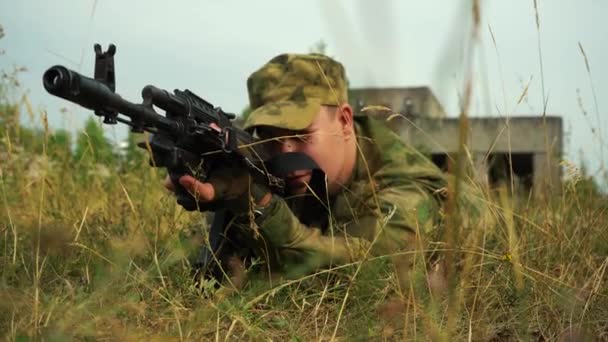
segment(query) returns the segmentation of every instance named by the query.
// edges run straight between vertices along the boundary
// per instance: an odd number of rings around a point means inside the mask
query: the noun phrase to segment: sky
[[[327,53],[344,64],[352,87],[379,87],[430,86],[451,118],[459,114],[459,98],[467,75],[473,74],[473,100],[469,115],[499,117],[541,115],[546,101],[546,113],[563,117],[565,140],[565,159],[578,164],[583,159],[592,174],[608,161],[608,119],[602,115],[608,105],[602,94],[608,93],[608,26],[602,19],[608,11],[608,0],[537,0],[539,26],[537,30],[534,0],[481,0],[478,37],[472,45],[472,0],[430,0],[420,1],[394,0],[308,0],[304,1],[264,0],[253,1],[167,0],[53,0],[0,0],[0,23],[6,36],[0,40],[0,70],[8,71],[18,65],[28,68],[18,77],[34,108],[47,110],[51,127],[77,131],[92,113],[47,94],[42,86],[41,76],[48,67],[61,64],[92,77],[94,60],[93,43],[116,44],[116,92],[134,102],[139,102],[141,89],[148,83],[169,90],[187,88],[228,112],[240,113],[247,104],[246,78],[254,71],[274,56],[286,52],[307,53],[320,39],[327,44]],[[125,136],[126,128],[106,127],[108,137],[116,141]],[[588,73],[581,47],[587,56]],[[518,103],[527,85],[525,97]]]

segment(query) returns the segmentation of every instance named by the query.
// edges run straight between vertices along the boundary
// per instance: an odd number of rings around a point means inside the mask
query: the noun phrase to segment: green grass
[[[405,337],[423,340],[555,340],[571,335],[608,339],[608,232],[608,201],[583,174],[572,170],[557,195],[548,201],[517,201],[508,196],[486,191],[482,193],[496,225],[469,225],[462,212],[456,248],[440,243],[438,248],[453,257],[437,272],[423,262],[429,252],[417,250],[418,262],[407,289],[400,289],[387,257],[376,257],[359,264],[344,266],[289,281],[268,281],[265,276],[252,274],[250,283],[239,293],[228,294],[208,286],[201,290],[192,286],[188,257],[194,249],[192,231],[205,231],[204,216],[183,211],[162,185],[162,171],[148,167],[144,159],[128,167],[104,167],[91,158],[94,145],[78,160],[62,155],[49,141],[53,135],[44,129],[32,136],[42,137],[40,144],[26,144],[14,128],[4,125],[2,133],[0,236],[0,331],[6,340],[118,339],[123,340],[159,339],[202,340],[243,338],[257,340],[391,340]],[[3,116],[17,115],[4,111]]]
[[[148,167],[146,160],[131,154],[127,161],[114,161],[92,125],[88,136],[79,136],[75,154],[64,147],[71,142],[64,132],[51,132],[47,126],[44,114],[34,112],[24,96],[19,104],[4,97],[18,85],[14,74],[4,74],[0,88],[0,181],[0,336],[9,341],[48,340],[275,340],[284,341],[335,340],[440,340],[507,341],[608,340],[608,198],[589,177],[569,163],[561,188],[552,190],[553,197],[544,199],[511,197],[508,186],[497,191],[479,188],[477,200],[487,207],[491,224],[478,224],[455,199],[463,193],[451,184],[451,202],[446,209],[446,238],[418,243],[416,266],[403,289],[392,270],[391,256],[374,257],[357,264],[340,266],[296,279],[270,281],[262,274],[249,274],[250,280],[242,291],[215,290],[211,283],[197,289],[193,285],[189,260],[206,228],[203,215],[183,211],[162,185],[163,171]],[[465,70],[467,77],[462,95],[462,142],[467,129],[466,119],[473,89],[471,70]],[[42,129],[34,130],[18,126],[24,114],[41,124]],[[456,163],[457,179],[461,181],[466,177],[466,158]],[[438,250],[444,261],[436,263],[429,261],[431,249]],[[479,37],[479,20],[474,21],[472,37]],[[479,2],[474,2],[474,19],[479,17]]]

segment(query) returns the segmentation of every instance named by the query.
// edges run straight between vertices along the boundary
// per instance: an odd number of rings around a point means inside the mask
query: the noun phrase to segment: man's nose
[[[280,152],[283,153],[294,152],[296,149],[296,144],[294,140],[292,139],[287,138],[282,140]]]

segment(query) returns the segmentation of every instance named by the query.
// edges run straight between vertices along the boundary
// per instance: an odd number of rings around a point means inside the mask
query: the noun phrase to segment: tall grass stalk
[[[207,233],[206,219],[201,214],[182,211],[171,194],[162,188],[163,172],[148,166],[146,159],[102,161],[93,136],[84,136],[81,156],[51,143],[57,132],[47,128],[45,113],[37,113],[21,101],[13,102],[0,96],[0,182],[2,201],[0,220],[0,335],[7,340],[232,340],[454,340],[485,341],[526,340],[551,341],[576,337],[608,340],[608,199],[584,171],[564,162],[567,171],[559,189],[550,198],[519,197],[512,183],[495,188],[471,180],[485,178],[476,173],[467,144],[473,83],[474,52],[480,38],[480,1],[474,1],[471,9],[474,20],[469,42],[460,115],[459,154],[449,157],[453,175],[447,189],[448,200],[443,212],[446,224],[436,240],[417,229],[415,250],[391,255],[367,256],[353,264],[340,265],[288,280],[272,279],[250,271],[246,287],[229,293],[217,290],[212,282],[204,282],[200,288],[193,286],[190,261]],[[402,282],[390,261],[407,253],[415,255],[415,266],[406,282]],[[35,132],[18,125],[23,109],[43,127]],[[468,199],[487,209],[474,221]],[[416,123],[396,112],[387,119]],[[529,82],[513,107],[527,95]],[[501,134],[509,135],[508,119]],[[503,94],[508,115],[508,99]],[[498,55],[497,39],[492,35]],[[542,62],[539,32],[539,56]]]

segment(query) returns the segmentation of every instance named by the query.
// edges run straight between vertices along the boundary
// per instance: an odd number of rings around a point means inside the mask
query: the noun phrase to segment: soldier
[[[369,256],[392,255],[398,270],[405,275],[410,268],[412,259],[408,253],[417,247],[416,235],[430,232],[438,222],[443,199],[438,190],[446,186],[446,177],[431,161],[406,144],[381,122],[364,115],[354,114],[347,98],[347,86],[344,68],[339,62],[320,54],[281,54],[268,62],[250,76],[247,82],[251,111],[244,127],[266,141],[274,154],[293,152],[303,153],[312,159],[324,173],[326,178],[326,193],[314,195],[318,199],[325,200],[323,206],[316,207],[318,212],[310,212],[311,206],[298,202],[297,197],[311,192],[310,182],[313,174],[311,169],[294,170],[287,175],[286,184],[290,199],[273,194],[258,186],[251,185],[251,191],[238,172],[223,172],[217,178],[204,183],[190,176],[182,176],[178,181],[202,202],[214,201],[220,198],[240,199],[246,203],[252,202],[256,213],[255,222],[258,229],[243,240],[254,241],[251,245],[275,268],[283,269],[296,265],[310,271],[318,268],[359,261]],[[250,202],[249,193],[255,198]]]

